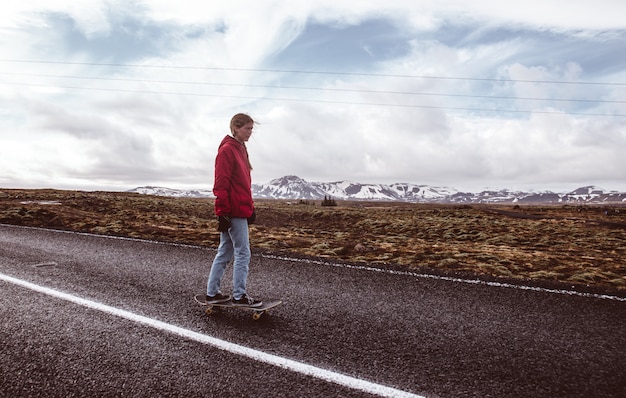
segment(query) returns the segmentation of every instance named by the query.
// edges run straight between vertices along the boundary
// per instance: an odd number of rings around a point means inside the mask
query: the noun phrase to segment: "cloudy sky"
[[[215,152],[234,113],[247,112],[259,122],[248,145],[253,167],[253,182],[264,183],[285,175],[296,175],[310,181],[349,180],[366,183],[404,182],[449,187],[469,191],[498,188],[568,191],[588,184],[626,193],[626,2],[619,0],[528,0],[524,1],[460,0],[382,0],[232,1],[182,0],[31,0],[4,2],[0,8],[0,187],[125,190],[148,184],[176,188],[212,188]]]

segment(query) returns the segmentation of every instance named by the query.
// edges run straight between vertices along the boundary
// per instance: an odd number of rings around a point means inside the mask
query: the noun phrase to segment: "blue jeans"
[[[212,264],[207,284],[207,295],[212,296],[216,295],[220,290],[220,285],[229,261],[234,258],[233,269],[233,298],[240,299],[246,292],[246,285],[251,255],[247,219],[243,218],[231,218],[231,228],[226,232],[220,232],[220,243],[215,257]]]

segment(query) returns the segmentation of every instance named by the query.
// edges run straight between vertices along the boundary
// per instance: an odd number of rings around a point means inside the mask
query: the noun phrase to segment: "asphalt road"
[[[210,263],[215,253],[212,249],[0,225],[0,397],[97,396],[273,397],[316,396],[364,397],[369,396],[482,397],[626,397],[626,302],[622,299],[475,283],[387,271],[253,254],[248,288],[251,295],[263,299],[280,298],[285,302],[260,321],[253,321],[249,312],[234,309],[207,317],[192,295],[203,292]]]

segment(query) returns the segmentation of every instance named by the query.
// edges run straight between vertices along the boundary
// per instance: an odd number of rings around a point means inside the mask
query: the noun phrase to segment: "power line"
[[[626,101],[570,98],[554,98],[520,97],[488,95],[415,92],[333,88],[265,85],[225,83],[216,83],[188,81],[155,80],[120,78],[75,76],[65,75],[15,73],[8,72],[0,72],[5,75],[95,80],[153,83],[218,86],[308,90],[361,93],[411,95],[490,99],[542,101],[611,104],[622,104]],[[7,84],[37,87],[52,87],[68,89],[152,94],[194,96],[284,101],[380,106],[441,109],[472,111],[530,113],[563,114],[559,111],[540,111],[512,109],[495,109],[464,107],[452,107],[425,105],[362,102],[314,99],[280,98],[261,96],[240,96],[194,93],[186,93],[151,90],[136,90],[39,84],[31,83],[19,83],[3,82]],[[14,62],[52,64],[131,67],[185,69],[215,70],[293,73],[313,73],[364,76],[424,78],[504,82],[526,82],[560,84],[578,84],[611,85],[620,86],[626,83],[569,82],[531,80],[496,79],[434,76],[390,75],[365,73],[298,71],[263,69],[252,69],[180,66],[118,64],[108,63],[74,62],[25,60],[0,60],[0,62]],[[608,114],[577,112],[566,112],[572,115],[597,116],[626,116],[622,114]]]
[[[159,91],[118,89],[52,85],[25,83],[0,82],[0,84],[25,86],[34,87],[44,87],[85,90],[98,91],[149,94],[207,97],[258,100],[265,100],[297,102],[308,102],[332,104],[355,105],[377,106],[411,108],[450,110],[482,112],[521,113],[546,114],[563,114],[566,112],[552,111],[524,110],[510,109],[492,109],[482,108],[454,107],[423,105],[400,104],[378,103],[372,103],[348,101],[317,100],[307,99],[265,97],[241,96],[217,94],[185,93]],[[591,113],[567,112],[568,115],[590,116],[613,117],[626,117],[626,114],[611,114]]]
[[[58,78],[111,81],[146,83],[173,84],[216,86],[280,89],[288,89],[339,92],[365,93],[374,94],[389,94],[423,96],[433,96],[471,98],[492,99],[522,100],[537,101],[572,102],[601,103],[607,103],[624,104],[626,101],[615,100],[585,99],[576,98],[572,99],[562,98],[517,97],[513,96],[484,95],[468,94],[437,93],[375,90],[353,89],[291,86],[262,85],[252,84],[218,83],[187,81],[157,80],[101,77],[72,76],[68,75],[36,74],[0,72],[1,75]]]
[[[123,67],[136,68],[176,69],[195,70],[218,70],[227,71],[260,72],[306,74],[342,75],[355,76],[385,77],[404,78],[438,79],[445,80],[481,81],[533,83],[548,84],[585,85],[626,86],[626,83],[612,82],[559,81],[551,80],[499,79],[501,78],[478,78],[464,77],[442,76],[387,74],[352,72],[324,71],[288,70],[221,67],[160,65],[105,63],[83,62],[52,61],[30,60],[4,59],[0,59],[0,62],[31,63],[38,64],[51,64],[74,65]]]

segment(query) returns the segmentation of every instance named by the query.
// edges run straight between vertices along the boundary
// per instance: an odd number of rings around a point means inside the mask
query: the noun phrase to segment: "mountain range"
[[[408,183],[380,184],[365,184],[348,181],[326,182],[309,182],[299,177],[291,175],[275,179],[265,184],[252,184],[253,198],[261,199],[321,200],[327,197],[339,200],[396,201],[418,203],[460,203],[464,204],[481,203],[512,203],[527,204],[550,203],[578,204],[587,203],[626,203],[626,192],[607,191],[595,186],[589,186],[581,187],[570,192],[558,193],[549,191],[535,192],[527,192],[504,189],[498,190],[488,190],[476,193],[458,191],[454,188],[412,184]],[[214,197],[211,190],[183,190],[160,187],[146,186],[133,189],[129,191],[144,194],[175,197]]]

